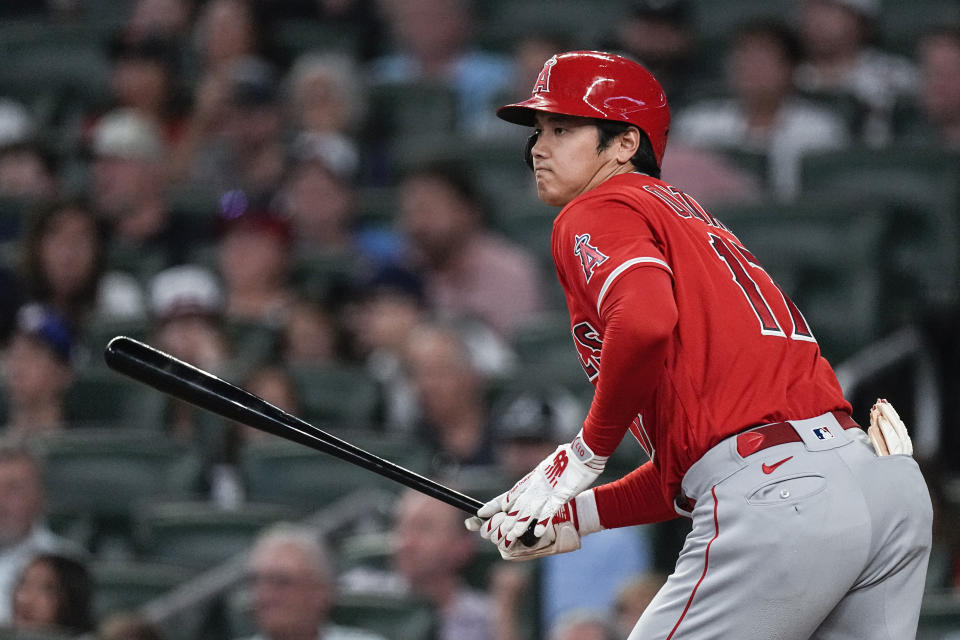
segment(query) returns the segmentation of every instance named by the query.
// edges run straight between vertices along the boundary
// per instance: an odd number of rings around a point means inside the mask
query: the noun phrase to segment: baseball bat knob
[[[528,528],[520,538],[520,540],[524,546],[531,547],[537,544],[539,538],[534,535],[534,530],[537,522],[531,522]]]

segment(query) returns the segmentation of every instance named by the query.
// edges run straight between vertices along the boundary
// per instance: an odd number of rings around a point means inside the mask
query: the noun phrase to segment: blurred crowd
[[[181,402],[146,400],[106,372],[101,355],[109,337],[128,334],[240,385],[259,396],[350,441],[399,441],[414,469],[484,499],[510,484],[579,429],[591,392],[570,347],[564,306],[548,250],[553,211],[538,202],[521,155],[525,136],[495,118],[495,107],[526,97],[545,59],[562,49],[613,49],[646,64],[666,89],[674,118],[662,176],[713,210],[768,204],[771,210],[806,200],[803,158],[831,151],[872,150],[895,156],[906,148],[960,153],[960,11],[955,3],[930,1],[931,13],[910,29],[894,29],[888,15],[907,15],[895,0],[805,0],[749,6],[725,31],[703,28],[712,3],[687,0],[620,0],[562,5],[569,17],[541,2],[446,0],[7,0],[0,8],[0,186],[0,420],[0,625],[133,639],[160,637],[135,615],[95,620],[90,565],[104,558],[137,559],[137,545],[96,528],[79,533],[45,516],[58,495],[45,495],[43,442],[86,430],[141,430],[190,452],[198,460],[188,494],[215,509],[236,510],[263,498],[245,465],[254,452],[277,446],[275,437],[209,416]],[[670,566],[684,525],[604,532],[571,557],[554,557],[534,571],[489,565],[448,506],[412,493],[401,496],[383,539],[384,564],[338,573],[325,542],[297,525],[281,525],[261,535],[251,557],[250,610],[263,639],[330,638],[374,639],[374,633],[328,623],[339,591],[400,593],[430,603],[438,638],[623,638]],[[942,521],[931,567],[930,590],[960,587],[960,542]],[[960,391],[960,345],[948,337],[944,379]],[[643,459],[626,441],[610,473],[630,469]],[[603,583],[569,587],[585,566],[604,567]],[[952,499],[938,476],[932,488],[941,508]],[[565,345],[554,359],[557,334]]]

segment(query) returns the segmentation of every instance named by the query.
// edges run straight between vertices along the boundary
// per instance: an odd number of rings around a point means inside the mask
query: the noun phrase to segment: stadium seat
[[[323,429],[352,428],[366,428],[375,424],[380,408],[380,398],[378,385],[362,368],[350,365],[333,364],[325,365],[291,367],[290,371],[303,402],[306,420]]]
[[[368,118],[369,125],[368,130],[375,139],[387,139],[395,137],[414,137],[418,135],[434,135],[444,132],[453,132],[457,122],[457,97],[452,89],[444,85],[427,83],[391,83],[373,85],[370,89],[370,112]]]
[[[884,283],[886,328],[897,326],[914,317],[917,311],[926,307],[948,306],[957,302],[960,295],[960,154],[922,147],[897,149],[898,151],[858,149],[805,155],[802,164],[802,185],[804,193],[822,200],[831,200],[851,211],[870,209],[882,212],[883,227],[879,245],[875,249]]]
[[[0,640],[70,640],[76,638],[76,635],[66,634],[61,634],[50,631],[49,632],[16,630],[8,628],[6,629],[0,628]]]
[[[65,399],[65,412],[68,423],[72,426],[84,426],[130,428],[159,428],[161,417],[159,412],[162,405],[163,396],[150,388],[105,367],[91,366],[78,369]],[[90,354],[101,361],[104,344]]]
[[[208,502],[185,501],[153,503],[138,509],[135,518],[135,532],[140,559],[151,562],[181,566],[196,569],[210,568],[247,549],[260,531],[278,521],[291,519],[296,516],[295,510],[280,505],[247,503],[232,509],[220,509]]]
[[[947,640],[958,637],[960,633],[960,599],[955,594],[947,592],[929,592],[925,594],[920,616],[917,636],[917,640]]]
[[[541,314],[520,325],[513,333],[511,343],[517,354],[518,360],[529,374],[526,378],[547,383],[553,382],[575,393],[586,392],[590,385],[578,358],[571,333],[569,316],[565,310]]]
[[[248,445],[241,454],[240,470],[251,501],[293,505],[304,512],[316,510],[359,489],[377,489],[397,494],[403,486],[365,469],[301,445],[281,440],[270,441]],[[425,472],[429,461],[423,448],[411,446],[409,438],[390,438],[374,434],[363,435],[354,432],[343,436],[348,442],[417,473]]]
[[[39,444],[43,461],[48,510],[54,517],[91,516],[99,537],[114,535],[131,537],[131,520],[134,507],[153,500],[195,498],[200,470],[198,457],[189,447],[171,441],[154,431],[130,429],[74,429],[45,439]]]
[[[101,620],[112,613],[132,610],[167,592],[191,578],[196,572],[180,567],[132,561],[111,561],[95,560],[90,566],[94,584],[93,608],[96,617]]]
[[[341,23],[324,22],[319,20],[285,19],[276,21],[271,30],[271,40],[290,61],[301,55],[324,52],[342,53],[351,56],[357,56],[360,52],[361,38],[357,31]]]
[[[294,255],[292,279],[298,290],[313,299],[322,300],[335,295],[348,287],[357,274],[360,267],[356,253],[350,252],[315,251],[313,252],[299,252]]]
[[[832,201],[820,202],[808,199],[793,206],[773,203],[714,210],[714,214],[727,225],[789,297],[796,303],[808,322],[825,355],[832,360],[845,357],[879,336],[881,303],[879,296],[881,283],[876,261],[882,222],[878,216],[865,209],[851,209]]]

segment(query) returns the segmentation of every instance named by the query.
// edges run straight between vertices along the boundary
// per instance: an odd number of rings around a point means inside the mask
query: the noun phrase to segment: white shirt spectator
[[[779,198],[790,199],[796,196],[800,185],[800,161],[803,154],[809,151],[843,147],[849,143],[850,135],[842,119],[831,111],[801,99],[791,99],[782,106],[773,125],[763,132],[751,131],[745,113],[734,99],[717,99],[698,103],[680,111],[674,119],[671,134],[677,140],[693,146],[721,149],[742,149],[765,153],[769,162],[768,179],[772,192]]]

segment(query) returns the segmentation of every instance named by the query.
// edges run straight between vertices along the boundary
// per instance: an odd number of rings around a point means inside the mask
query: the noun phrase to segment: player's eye
[[[554,130],[554,135],[560,136],[566,132],[566,129],[563,127],[555,127]]]

